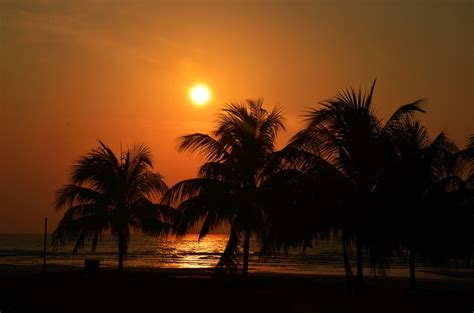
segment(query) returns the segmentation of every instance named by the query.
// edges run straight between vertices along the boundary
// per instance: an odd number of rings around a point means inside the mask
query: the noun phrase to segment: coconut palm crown
[[[70,178],[70,183],[64,186],[56,192],[55,206],[57,210],[67,209],[53,234],[53,246],[63,245],[70,241],[76,241],[72,253],[77,253],[84,245],[87,240],[91,240],[92,252],[95,250],[102,235],[108,231],[118,238],[118,252],[119,270],[123,270],[123,264],[127,251],[131,230],[140,231],[149,235],[165,235],[173,228],[170,223],[173,212],[169,207],[152,203],[152,197],[163,194],[168,189],[161,175],[152,171],[151,153],[145,145],[137,145],[125,151],[118,156],[106,145],[99,141],[99,147],[79,158],[73,168]]]
[[[197,133],[181,137],[180,151],[196,152],[204,158],[204,164],[200,167],[197,178],[181,181],[171,188],[164,197],[166,204],[177,203],[177,208],[182,214],[182,219],[178,226],[178,234],[184,234],[198,222],[203,221],[199,238],[206,236],[210,230],[221,224],[226,224],[230,226],[230,234],[228,243],[217,267],[235,272],[239,265],[237,254],[243,242],[243,277],[247,277],[250,239],[251,232],[258,232],[261,228],[264,218],[263,209],[259,198],[261,194],[260,187],[267,177],[266,169],[274,153],[276,136],[279,131],[284,129],[282,114],[278,108],[268,111],[264,109],[262,100],[248,100],[243,103],[230,103],[220,112],[215,130],[210,134]]]
[[[378,117],[374,110],[373,97],[375,85],[375,80],[369,91],[364,92],[350,88],[341,91],[334,97],[320,103],[318,107],[311,108],[306,115],[307,126],[292,139],[290,145],[319,156],[329,162],[347,178],[353,186],[354,194],[345,204],[346,211],[343,215],[342,232],[354,239],[357,247],[357,274],[359,285],[363,279],[363,249],[369,247],[369,240],[377,237],[369,232],[378,228],[371,222],[375,208],[372,194],[378,182],[380,175],[398,159],[393,143],[393,139],[405,118],[411,117],[418,112],[425,112],[420,106],[422,99],[401,106],[385,121]]]

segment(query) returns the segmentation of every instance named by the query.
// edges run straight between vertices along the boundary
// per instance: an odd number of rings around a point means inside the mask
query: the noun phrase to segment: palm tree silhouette
[[[474,170],[473,138],[472,135],[466,148],[461,150],[452,142],[450,149],[445,151],[440,158],[436,160],[436,164],[433,174],[435,181],[430,191],[432,199],[432,205],[436,210],[435,220],[433,224],[435,228],[432,232],[432,237],[435,242],[432,244],[433,252],[437,260],[464,259],[468,264],[472,257],[474,242]],[[439,229],[445,230],[441,233]]]
[[[353,185],[337,168],[310,149],[303,150],[291,143],[275,155],[279,157],[275,163],[279,165],[279,170],[266,182],[264,190],[268,192],[266,207],[267,209],[266,230],[263,235],[263,244],[261,253],[265,255],[280,251],[287,251],[291,247],[300,247],[303,251],[312,245],[313,240],[326,239],[342,239],[342,252],[347,283],[350,284],[352,273],[346,247],[352,239],[340,230],[344,216],[343,204],[353,196]]]
[[[57,190],[55,207],[59,210],[65,208],[66,212],[53,233],[53,246],[63,245],[70,240],[75,240],[73,253],[77,253],[84,245],[86,240],[92,239],[92,249],[94,253],[101,236],[110,229],[112,235],[118,237],[118,269],[122,271],[124,259],[127,253],[128,243],[131,229],[140,231],[150,235],[165,235],[172,229],[171,220],[173,216],[173,210],[165,206],[152,203],[151,197],[166,192],[167,187],[161,175],[152,171],[151,153],[147,147],[142,145],[137,145],[118,156],[106,145],[99,140],[99,147],[79,159],[74,166],[70,179],[71,183]]]
[[[393,137],[393,143],[397,152],[398,160],[385,170],[379,180],[376,190],[382,200],[380,204],[384,207],[386,218],[382,221],[383,231],[379,233],[383,245],[394,250],[397,241],[409,250],[410,283],[411,289],[416,287],[415,268],[416,256],[428,257],[436,263],[442,255],[450,257],[460,256],[469,258],[472,251],[472,214],[467,207],[472,204],[472,191],[468,189],[469,179],[473,173],[473,161],[472,148],[469,144],[465,150],[459,150],[454,143],[441,132],[432,142],[428,138],[427,130],[421,125],[420,121],[405,117],[394,132]],[[450,251],[446,253],[447,246]],[[462,179],[467,176],[467,180]]]
[[[416,285],[415,274],[415,259],[417,255],[430,255],[429,243],[430,237],[429,230],[433,215],[432,188],[437,179],[435,174],[445,162],[445,156],[450,155],[453,148],[452,142],[441,132],[432,142],[428,139],[427,131],[418,120],[406,117],[401,122],[392,139],[397,152],[398,160],[391,167],[387,167],[380,177],[376,190],[380,197],[386,217],[382,222],[384,230],[378,235],[382,240],[379,244],[391,246],[394,250],[399,242],[409,250],[410,285],[413,289]]]
[[[275,140],[278,132],[284,129],[282,114],[278,108],[268,111],[264,109],[262,100],[248,100],[243,103],[231,103],[226,106],[218,117],[217,126],[211,135],[198,133],[181,137],[180,151],[197,152],[203,156],[205,162],[199,169],[198,178],[182,181],[173,186],[164,196],[164,204],[178,203],[178,209],[183,215],[177,226],[178,234],[184,234],[199,221],[204,220],[198,238],[203,238],[211,230],[218,225],[224,223],[230,225],[230,236],[226,247],[216,268],[234,271],[239,267],[237,256],[240,244],[243,243],[243,262],[242,273],[245,280],[248,275],[249,252],[251,233],[261,231],[264,218],[264,208],[260,199],[262,194],[261,187],[268,177],[266,169],[270,163],[274,152]]]
[[[357,250],[357,279],[360,286],[363,282],[363,249],[369,247],[370,240],[377,236],[370,233],[374,211],[376,208],[372,194],[382,172],[396,160],[396,152],[392,143],[392,138],[403,119],[418,112],[424,112],[420,106],[421,100],[417,100],[412,103],[400,106],[385,123],[375,114],[372,99],[376,81],[374,81],[368,93],[350,88],[343,90],[335,97],[321,103],[321,107],[310,109],[306,115],[307,127],[292,138],[292,144],[304,150],[308,150],[326,160],[342,173],[352,183],[354,192],[350,200],[346,200],[344,216],[341,227],[345,235],[354,238]]]

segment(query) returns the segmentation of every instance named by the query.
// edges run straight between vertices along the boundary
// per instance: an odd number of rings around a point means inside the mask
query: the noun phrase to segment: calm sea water
[[[227,235],[219,234],[211,234],[199,242],[197,235],[191,234],[181,238],[160,239],[146,236],[133,236],[129,243],[129,249],[125,264],[125,268],[157,268],[211,268],[216,265],[227,241]],[[344,274],[341,245],[331,240],[326,240],[318,243],[303,254],[301,250],[295,249],[285,254],[279,254],[265,259],[259,258],[259,247],[257,242],[251,243],[250,270],[254,272],[270,272],[300,274]],[[0,235],[0,265],[33,266],[40,266],[43,262],[43,235],[30,235],[16,234],[14,235]],[[73,244],[56,249],[48,245],[47,263],[53,265],[61,265],[83,267],[85,259],[99,259],[102,267],[116,268],[117,264],[117,241],[112,237],[105,237],[100,242],[95,254],[91,254],[90,245],[86,245],[79,254],[72,255]],[[407,276],[406,257],[402,256],[396,259],[388,274],[394,276]],[[421,266],[417,269],[422,276],[431,275],[436,272],[446,272],[446,269],[434,269],[429,267]],[[472,270],[464,268],[449,268],[449,272],[469,271],[472,275]],[[354,251],[350,251],[351,260],[355,255]]]

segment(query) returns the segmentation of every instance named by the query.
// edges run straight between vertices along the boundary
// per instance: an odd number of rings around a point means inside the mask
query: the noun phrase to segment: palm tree
[[[262,254],[266,255],[283,250],[287,252],[290,247],[300,247],[304,252],[306,248],[311,246],[314,240],[327,239],[342,239],[342,252],[347,285],[350,285],[352,274],[346,247],[352,239],[341,231],[341,222],[344,218],[343,204],[352,197],[353,189],[351,182],[337,169],[330,163],[309,149],[301,150],[293,142],[275,154],[280,158],[275,162],[279,167],[272,178],[267,181],[264,188],[268,193],[266,206],[267,210],[266,229],[263,236]]]
[[[176,203],[178,209],[182,214],[182,219],[178,225],[178,234],[183,235],[199,221],[203,221],[199,236],[201,240],[207,233],[219,224],[226,224],[230,226],[230,236],[226,247],[216,268],[234,271],[238,268],[237,254],[240,246],[243,242],[243,264],[242,271],[244,279],[248,276],[249,253],[251,233],[260,231],[265,217],[261,199],[263,194],[261,187],[268,177],[266,169],[271,162],[274,151],[276,137],[278,132],[284,129],[282,113],[278,108],[268,111],[264,109],[262,100],[248,100],[244,103],[230,103],[222,111],[218,118],[216,129],[210,134],[197,133],[181,137],[180,151],[196,152],[203,156],[205,162],[200,168],[197,178],[182,181],[173,186],[166,194],[164,198],[164,203],[169,204]]]
[[[469,232],[472,227],[472,213],[466,208],[470,200],[472,206],[472,191],[467,190],[469,178],[465,181],[461,177],[472,177],[474,157],[470,146],[461,151],[442,132],[431,142],[428,138],[427,131],[417,119],[405,118],[399,126],[394,137],[394,143],[399,160],[391,167],[386,169],[379,181],[377,191],[383,200],[388,218],[384,224],[384,232],[380,237],[393,243],[397,240],[409,250],[410,283],[411,289],[416,287],[415,268],[416,256],[428,257],[435,262],[439,261],[441,255],[446,253],[445,248],[449,247],[449,256],[470,256],[473,236]],[[443,242],[447,243],[444,247]]]
[[[452,144],[443,133],[439,134],[432,143],[428,138],[427,131],[417,119],[405,118],[400,124],[393,137],[393,142],[397,152],[398,160],[385,169],[379,180],[376,191],[379,195],[387,217],[383,223],[384,232],[379,237],[386,242],[390,241],[394,250],[399,243],[405,246],[409,250],[410,287],[415,288],[415,257],[419,255],[428,253],[429,224],[425,222],[431,217],[432,205],[429,192],[436,180],[434,173],[439,167],[443,158],[452,148]]]
[[[396,160],[396,152],[392,142],[393,136],[403,119],[423,110],[420,106],[421,100],[417,100],[412,103],[400,106],[385,123],[375,114],[372,99],[375,86],[375,80],[368,93],[350,88],[343,90],[335,97],[322,102],[320,107],[310,109],[306,116],[307,126],[292,139],[292,144],[319,156],[329,162],[351,182],[354,192],[350,200],[346,200],[344,216],[341,227],[344,235],[354,238],[357,250],[357,279],[360,286],[363,281],[363,249],[369,247],[371,238],[376,238],[375,234],[371,234],[371,227],[377,226],[373,221],[377,208],[373,193],[382,172]]]
[[[152,203],[151,197],[167,192],[167,187],[161,175],[152,171],[151,153],[147,147],[142,145],[137,145],[118,156],[106,145],[99,141],[99,147],[79,159],[74,166],[70,179],[71,183],[63,187],[57,191],[55,204],[56,210],[67,209],[53,234],[53,245],[63,245],[72,239],[76,242],[72,253],[77,253],[84,245],[86,240],[92,239],[92,251],[94,252],[101,237],[106,231],[110,230],[112,235],[118,237],[118,269],[122,271],[124,259],[127,253],[130,230],[137,230],[149,235],[166,235],[172,228],[170,222],[174,212],[168,207]]]
[[[435,170],[433,174],[435,178],[435,182],[430,190],[433,205],[436,209],[435,224],[436,230],[443,229],[443,232],[436,231],[433,237],[435,241],[432,245],[435,254],[436,260],[455,260],[464,259],[468,265],[472,257],[474,244],[474,168],[473,137],[471,136],[467,148],[460,150],[453,142],[450,150],[446,151],[436,162]]]

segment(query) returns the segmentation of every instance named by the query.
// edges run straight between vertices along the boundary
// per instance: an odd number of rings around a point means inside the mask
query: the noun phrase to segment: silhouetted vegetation
[[[267,112],[261,100],[227,104],[219,114],[216,127],[210,134],[197,133],[181,137],[179,151],[197,153],[204,161],[196,177],[179,182],[168,190],[160,175],[151,172],[150,154],[146,147],[138,146],[122,154],[118,159],[105,144],[79,160],[72,172],[71,183],[58,191],[56,207],[68,209],[54,234],[54,243],[61,244],[68,240],[76,240],[75,252],[91,237],[94,250],[102,233],[108,229],[119,238],[119,269],[123,267],[130,227],[151,235],[163,235],[172,229],[179,237],[201,224],[199,240],[223,223],[230,228],[228,243],[217,265],[220,271],[236,272],[241,265],[243,278],[247,278],[251,236],[255,234],[260,241],[261,255],[268,255],[294,247],[307,248],[319,239],[332,238],[341,242],[347,284],[351,283],[353,274],[347,248],[356,247],[357,285],[363,285],[364,259],[368,260],[374,270],[386,271],[393,256],[407,251],[410,270],[410,286],[415,287],[416,262],[419,256],[435,265],[462,261],[470,265],[474,244],[474,135],[470,137],[466,149],[459,149],[443,132],[430,141],[427,131],[418,118],[418,114],[425,113],[421,99],[401,106],[386,120],[377,115],[372,101],[375,85],[375,80],[368,92],[348,88],[308,111],[305,116],[306,126],[293,137],[288,145],[279,151],[275,151],[275,141],[279,131],[284,130],[283,115],[277,107]],[[151,195],[162,195],[161,204],[152,204]],[[242,267],[238,255],[242,251]]]
[[[150,197],[164,193],[168,189],[160,174],[151,171],[152,165],[150,150],[145,146],[139,145],[125,151],[118,156],[105,144],[99,142],[100,146],[78,160],[74,167],[70,178],[71,183],[58,190],[56,196],[56,209],[68,209],[53,234],[53,245],[62,245],[71,239],[76,242],[73,250],[73,254],[83,247],[86,240],[91,240],[93,252],[95,250],[101,237],[106,231],[110,231],[112,235],[118,237],[118,269],[122,271],[124,259],[127,253],[130,230],[137,230],[149,235],[166,235],[172,228],[170,222],[174,213],[172,209],[163,205],[153,203]]]
[[[400,245],[409,251],[410,279],[411,286],[415,288],[415,263],[416,255],[431,259],[435,264],[448,260],[452,257],[468,261],[471,256],[473,240],[472,207],[473,203],[472,192],[468,187],[468,181],[471,180],[473,165],[468,150],[461,150],[441,132],[432,142],[428,138],[426,129],[417,120],[405,119],[401,125],[396,137],[395,145],[398,158],[397,162],[382,175],[377,191],[380,201],[387,212],[387,217],[392,217],[384,223],[385,232],[381,238],[385,239],[390,238],[392,244]]]
[[[352,272],[345,247],[354,244],[356,248],[357,268],[357,280],[360,286],[363,281],[363,263],[365,251],[372,266],[384,271],[394,253],[409,249],[411,285],[415,287],[415,259],[417,255],[428,258],[435,264],[454,258],[470,261],[474,240],[472,181],[473,177],[472,140],[467,148],[461,151],[443,134],[438,135],[433,142],[429,141],[426,130],[416,118],[416,113],[424,113],[420,100],[402,106],[384,123],[374,112],[372,100],[375,82],[367,94],[351,89],[344,90],[335,97],[321,103],[320,107],[312,109],[306,115],[307,126],[294,137],[288,146],[280,152],[286,161],[286,166],[299,171],[308,177],[298,181],[296,186],[278,192],[272,209],[274,213],[269,220],[272,230],[267,237],[267,242],[274,250],[301,245],[305,248],[315,239],[332,236],[342,241],[345,271],[349,283]]]
[[[203,237],[216,226],[226,222],[230,227],[230,238],[218,264],[218,268],[235,271],[238,265],[237,252],[243,243],[243,277],[247,277],[250,239],[252,232],[259,233],[265,226],[265,211],[261,204],[266,193],[262,191],[262,186],[270,179],[272,173],[267,170],[275,156],[274,151],[275,139],[278,132],[284,128],[282,114],[277,108],[270,111],[263,110],[263,101],[257,100],[244,103],[232,103],[225,107],[219,116],[216,128],[211,135],[198,133],[185,136],[181,138],[180,151],[198,152],[203,157],[205,162],[199,169],[198,178],[186,180],[178,183],[165,194],[164,200],[165,204],[176,204],[183,217],[177,223],[178,234],[184,234],[199,221],[204,221],[198,238]]]

